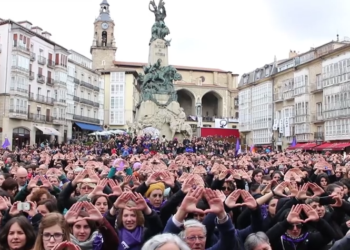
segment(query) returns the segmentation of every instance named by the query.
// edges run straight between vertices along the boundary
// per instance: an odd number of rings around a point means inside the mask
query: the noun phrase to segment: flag
[[[237,138],[235,151],[235,155],[237,155],[241,153],[241,150],[239,138]]]
[[[250,152],[252,153],[256,153],[256,150],[254,145],[253,144],[250,148]]]
[[[291,147],[295,147],[297,143],[296,138],[297,137],[294,137],[292,142]]]
[[[5,140],[2,146],[3,150],[4,149],[10,146],[11,145],[8,139],[9,138],[5,138]]]

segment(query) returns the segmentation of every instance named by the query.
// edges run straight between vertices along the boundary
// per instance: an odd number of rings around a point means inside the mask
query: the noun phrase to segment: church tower
[[[91,47],[90,51],[92,55],[92,65],[93,69],[106,69],[114,67],[113,61],[115,60],[115,55],[117,48],[115,43],[114,32],[114,27],[115,25],[113,21],[110,16],[110,12],[109,8],[110,6],[107,0],[103,0],[100,6],[100,14],[96,19],[94,23],[94,36],[93,43]]]

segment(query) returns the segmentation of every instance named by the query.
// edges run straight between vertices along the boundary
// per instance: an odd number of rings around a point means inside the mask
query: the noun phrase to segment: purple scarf
[[[119,233],[120,243],[118,247],[118,250],[140,250],[142,246],[143,234],[143,227],[139,226],[132,231],[130,231],[124,228],[124,227],[119,230]]]
[[[145,198],[146,202],[150,208],[159,214],[160,213],[160,209],[163,207],[166,202],[166,200],[165,200],[161,203],[160,207],[156,208],[151,204],[149,199],[146,198],[146,200]]]

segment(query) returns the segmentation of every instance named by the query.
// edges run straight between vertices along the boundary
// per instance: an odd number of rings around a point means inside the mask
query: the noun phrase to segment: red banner
[[[201,128],[201,137],[206,137],[210,136],[217,137],[232,137],[239,138],[239,130],[237,129],[233,129],[215,128]]]

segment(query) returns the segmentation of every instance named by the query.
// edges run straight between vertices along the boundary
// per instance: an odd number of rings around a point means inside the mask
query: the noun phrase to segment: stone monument
[[[168,49],[171,41],[164,38],[171,33],[164,21],[166,14],[165,4],[163,0],[160,0],[157,6],[155,0],[151,0],[149,4],[149,10],[155,14],[155,22],[152,28],[152,36],[149,45],[149,58],[148,65],[143,67],[144,73],[139,75],[138,81],[141,91],[141,98],[136,116],[136,120],[135,124],[131,125],[131,130],[137,134],[143,134],[143,129],[151,127],[160,131],[160,136],[164,135],[169,141],[176,137],[182,137],[186,136],[192,138],[192,129],[190,125],[186,123],[186,115],[177,101],[177,94],[174,85],[174,81],[182,80],[182,77],[173,66],[168,64]]]

